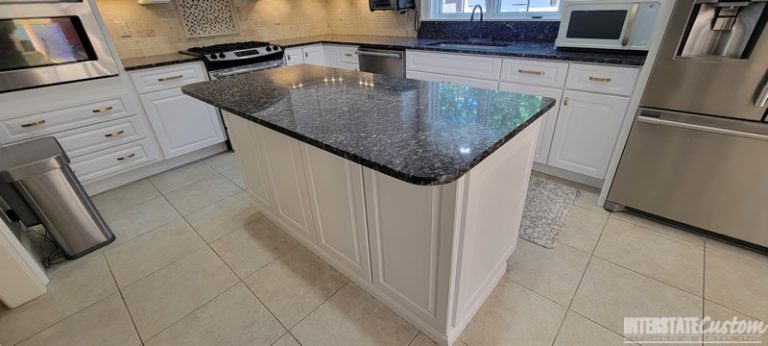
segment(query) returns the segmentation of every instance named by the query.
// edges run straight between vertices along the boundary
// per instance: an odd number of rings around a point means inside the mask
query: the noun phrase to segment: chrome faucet
[[[479,9],[480,13],[479,26],[479,39],[483,39],[483,7],[479,4],[478,4],[473,7],[469,21],[470,23],[474,22],[475,14],[478,9]],[[472,40],[471,36],[469,40]]]

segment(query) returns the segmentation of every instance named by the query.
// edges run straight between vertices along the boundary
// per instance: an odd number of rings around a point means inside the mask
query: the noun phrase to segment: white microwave
[[[566,0],[563,4],[561,11],[562,18],[556,43],[556,47],[575,48],[644,51],[648,51],[654,25],[661,6],[659,0],[636,0],[632,1],[614,0]]]

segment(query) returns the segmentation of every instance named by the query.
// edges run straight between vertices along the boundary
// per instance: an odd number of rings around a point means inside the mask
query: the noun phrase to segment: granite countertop
[[[143,57],[127,58],[121,60],[126,71],[137,70],[147,68],[177,64],[188,62],[202,60],[198,57],[179,53],[171,53],[169,54],[155,55]]]
[[[425,39],[402,37],[380,36],[344,35],[324,35],[271,41],[287,48],[320,43],[354,45],[374,48],[393,49],[409,49],[453,53],[464,53],[506,57],[514,57],[581,62],[613,64],[635,66],[642,66],[646,60],[646,55],[638,55],[596,52],[578,52],[557,50],[553,43],[533,42],[508,42],[509,46],[497,50],[459,49],[430,46],[439,41],[449,41],[451,40]],[[161,55],[123,59],[123,64],[127,71],[199,60],[198,57],[176,53]]]
[[[487,90],[464,86],[420,81],[311,65],[298,65],[244,74],[212,81],[192,84],[182,87],[184,93],[237,115],[395,178],[417,185],[440,185],[456,180],[553,107],[555,100],[545,97]]]

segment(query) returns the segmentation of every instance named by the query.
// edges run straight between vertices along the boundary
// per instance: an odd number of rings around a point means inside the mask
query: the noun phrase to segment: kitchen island
[[[506,261],[515,247],[540,126],[539,117],[554,105],[554,100],[545,97],[493,91],[449,84],[425,82],[309,65],[297,65],[184,86],[184,93],[221,108],[249,195],[261,212],[334,267],[438,343],[452,345],[497,284],[506,270]]]

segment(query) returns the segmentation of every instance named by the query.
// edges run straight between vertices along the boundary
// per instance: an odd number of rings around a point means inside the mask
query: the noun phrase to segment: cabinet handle
[[[102,113],[110,111],[113,109],[113,106],[108,106],[101,108],[92,110],[93,113]]]
[[[348,53],[343,54],[347,57],[351,57],[354,55],[350,53]]]
[[[289,54],[286,55],[287,60],[291,61],[289,60],[291,60],[291,55]]]
[[[304,54],[307,59],[309,56],[309,55],[306,51]]]
[[[529,70],[518,69],[518,73],[534,75],[545,75],[545,72],[541,71],[537,71]]]
[[[564,106],[568,106],[570,101],[570,97],[565,97],[564,100]]]
[[[124,130],[120,130],[110,133],[104,134],[104,137],[110,138],[111,137],[116,137],[124,134],[125,133]]]
[[[612,80],[612,78],[604,77],[597,77],[591,76],[590,75],[589,80],[599,82],[611,82]]]
[[[23,128],[27,128],[42,125],[46,123],[46,120],[40,120],[32,122],[19,125]]]
[[[135,153],[131,153],[131,154],[125,156],[119,157],[118,156],[117,161],[124,161],[132,158],[135,157]]]
[[[176,76],[172,76],[160,78],[159,77],[158,81],[161,82],[169,81],[183,78],[183,75],[174,75]]]

